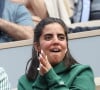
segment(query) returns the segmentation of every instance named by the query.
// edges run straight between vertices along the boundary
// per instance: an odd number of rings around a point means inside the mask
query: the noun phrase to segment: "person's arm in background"
[[[48,15],[47,9],[45,5],[45,1],[43,0],[21,0],[23,1],[17,0],[10,0],[16,3],[24,4],[30,12],[32,14],[32,18],[35,23],[36,21],[36,24],[42,20],[40,19],[43,19],[49,16]]]
[[[4,69],[0,67],[0,90],[11,90],[10,85],[8,78],[8,76]]]
[[[29,39],[33,38],[33,21],[31,15],[25,6],[21,4],[12,3],[8,2],[9,3],[6,3],[4,10],[3,16],[4,15],[2,19],[0,17],[0,28],[1,28],[0,30],[3,30],[1,31],[6,33],[15,40],[22,40]],[[9,4],[11,5],[8,5]],[[8,18],[5,18],[6,17]]]
[[[25,26],[16,24],[5,20],[0,18],[0,28],[3,28],[1,29],[4,33],[5,32],[10,36],[13,38],[15,39],[13,40],[20,40],[29,39],[33,38],[33,28],[30,26]]]
[[[45,3],[45,1],[43,0],[27,0],[29,1],[25,0],[28,2],[26,2],[26,6],[30,11],[32,14],[33,15],[41,18],[42,19],[46,18],[47,16],[48,18],[48,14],[47,9]]]

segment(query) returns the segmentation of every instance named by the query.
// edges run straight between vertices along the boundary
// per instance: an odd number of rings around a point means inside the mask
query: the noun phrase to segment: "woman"
[[[26,67],[26,74],[22,76],[19,80],[18,86],[18,90],[95,90],[95,86],[93,73],[90,67],[86,65],[79,64],[71,55],[68,46],[68,29],[65,24],[61,19],[55,18],[47,18],[43,20],[36,26],[34,33],[34,46],[32,52],[32,57],[28,62],[27,66]],[[29,67],[28,65],[29,63]]]

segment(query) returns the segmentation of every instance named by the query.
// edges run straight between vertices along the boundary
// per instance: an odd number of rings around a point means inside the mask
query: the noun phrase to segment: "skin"
[[[40,48],[41,50],[41,52],[39,56],[40,66],[40,74],[43,75],[49,71],[52,67],[53,66],[61,62],[63,59],[67,50],[67,43],[66,38],[63,27],[59,24],[57,23],[51,23],[53,24],[49,24],[44,27],[42,34],[40,37],[40,41],[38,46],[38,44],[36,45],[35,46],[38,52],[40,52]]]
[[[11,22],[8,21],[0,18],[0,28],[2,28],[0,31],[3,30],[1,31],[5,32],[15,40],[21,40],[32,39],[33,37],[33,27],[31,26],[18,25],[18,24]]]
[[[23,4],[26,6],[32,15],[33,20],[37,22],[38,22],[42,21],[40,20],[45,18],[48,17],[47,9],[46,8],[44,0],[11,0],[11,1]],[[41,12],[42,10],[42,14]]]
[[[5,32],[15,40],[21,40],[32,39],[33,37],[33,27],[31,26],[19,25],[15,23],[11,22],[8,21],[1,18],[0,19],[0,28],[3,28],[1,29],[0,30],[3,30],[1,31]],[[23,1],[19,0],[10,0],[12,1],[21,3],[25,3]]]

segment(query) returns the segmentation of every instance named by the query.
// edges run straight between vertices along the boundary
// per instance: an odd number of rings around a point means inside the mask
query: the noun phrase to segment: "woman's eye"
[[[63,35],[58,35],[59,40],[62,40],[60,41],[65,40],[66,37]]]
[[[51,41],[52,35],[46,35],[45,38],[45,40],[49,41],[50,39]]]

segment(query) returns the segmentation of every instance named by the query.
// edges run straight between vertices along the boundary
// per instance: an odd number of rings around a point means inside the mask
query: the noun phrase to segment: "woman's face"
[[[47,56],[48,59],[52,66],[53,65],[54,65],[62,61],[64,57],[67,50],[67,44],[66,35],[65,35],[63,27],[59,24],[57,23],[51,23],[53,24],[49,24],[44,27],[42,34],[40,37],[40,47],[42,51],[43,49],[43,51]]]

